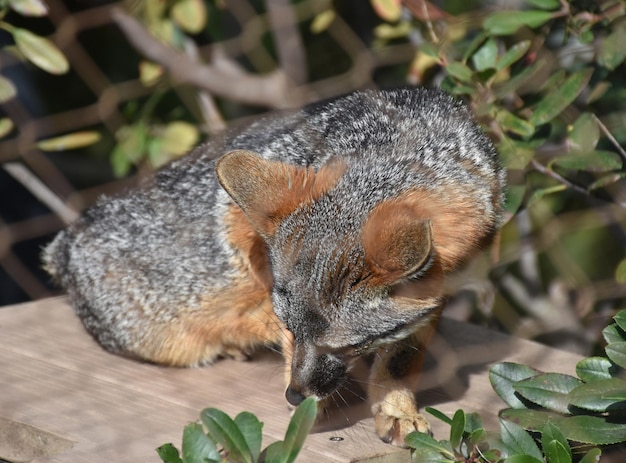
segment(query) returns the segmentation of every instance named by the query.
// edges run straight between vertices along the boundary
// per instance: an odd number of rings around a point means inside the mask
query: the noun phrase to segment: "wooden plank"
[[[197,420],[200,410],[210,406],[219,408],[232,415],[244,410],[254,413],[264,422],[264,446],[283,437],[290,415],[283,394],[282,367],[280,357],[270,352],[261,352],[250,362],[220,361],[210,367],[194,369],[167,368],[121,358],[103,351],[86,332],[63,298],[55,298],[0,309],[0,415],[14,422],[24,423],[75,443],[72,449],[49,457],[38,458],[36,462],[116,462],[159,461],[154,449],[163,443],[172,442],[179,447],[184,424]],[[462,323],[444,319],[431,347],[432,357],[425,372],[418,398],[421,406],[429,405],[451,414],[458,408],[481,412],[491,426],[496,427],[496,413],[503,405],[488,385],[487,368],[495,361],[519,361],[543,370],[571,372],[580,357]],[[298,462],[406,461],[407,452],[382,443],[373,432],[373,425],[367,405],[357,399],[355,404],[332,411],[328,421],[322,420],[315,433],[308,438]],[[363,396],[356,381],[341,395],[348,400]],[[433,420],[435,436],[445,437],[446,427]],[[366,371],[360,368],[360,381],[366,381]],[[339,437],[344,440],[336,441],[330,437]]]

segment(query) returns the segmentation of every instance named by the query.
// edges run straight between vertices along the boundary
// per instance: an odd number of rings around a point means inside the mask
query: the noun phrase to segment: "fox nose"
[[[295,389],[294,389],[291,385],[287,387],[285,394],[287,400],[291,405],[296,406],[300,404],[307,397],[299,391]]]

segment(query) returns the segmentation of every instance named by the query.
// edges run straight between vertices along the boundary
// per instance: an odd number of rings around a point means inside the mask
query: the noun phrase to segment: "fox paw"
[[[389,443],[396,446],[406,448],[405,438],[410,433],[416,431],[431,434],[431,429],[429,423],[421,414],[417,413],[413,415],[401,416],[391,416],[387,415],[381,411],[375,417],[375,426],[377,434],[385,443]]]

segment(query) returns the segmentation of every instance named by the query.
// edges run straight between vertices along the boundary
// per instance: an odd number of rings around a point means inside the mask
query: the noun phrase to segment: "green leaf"
[[[534,440],[522,427],[510,421],[500,420],[500,433],[502,441],[509,450],[509,455],[521,454],[531,456],[541,461],[542,459],[542,454]]]
[[[201,420],[207,428],[210,436],[228,452],[232,459],[239,460],[246,463],[252,463],[251,451],[246,441],[237,425],[227,414],[220,410],[213,408],[207,408],[201,412]]]
[[[603,151],[597,150],[588,154],[570,155],[556,158],[552,164],[557,165],[563,168],[575,170],[581,170],[591,172],[597,172],[601,173],[621,169],[622,165],[621,157],[617,153],[610,151]]]
[[[501,11],[490,14],[485,20],[483,24],[483,28],[493,35],[508,35],[513,34],[521,27],[526,26],[533,28],[539,27],[548,21],[553,18],[553,13],[535,10],[528,10],[526,11]]]
[[[454,463],[454,461],[440,454],[429,448],[417,448],[411,452],[411,461],[414,463]]]
[[[526,0],[526,3],[533,7],[534,7],[546,10],[554,10],[559,8],[560,4],[559,0]]]
[[[32,16],[39,17],[47,15],[48,11],[48,8],[45,3],[41,0],[9,0],[9,4],[13,10],[25,16]]]
[[[240,430],[250,450],[253,461],[257,461],[261,452],[262,438],[262,431],[263,425],[254,414],[247,412],[242,412],[235,417],[234,421]]]
[[[568,106],[573,102],[586,86],[590,79],[593,72],[593,68],[587,68],[574,73],[568,77],[562,85],[549,93],[540,101],[535,109],[530,121],[535,126],[541,125],[550,121],[557,116]]]
[[[626,368],[626,342],[623,341],[619,342],[613,342],[609,344],[605,347],[605,351],[609,359],[614,363],[623,368]]]
[[[626,58],[626,47],[623,46],[626,42],[626,27],[623,23],[613,31],[613,32],[600,42],[597,59],[598,64],[610,70],[616,69]]]
[[[622,259],[616,268],[615,273],[615,278],[617,283],[622,284],[626,284],[626,259]]]
[[[315,398],[309,397],[302,402],[297,408],[292,417],[285,435],[284,444],[284,448],[287,456],[284,463],[290,463],[295,460],[303,445],[315,421],[317,414],[317,404]]]
[[[220,462],[221,456],[214,443],[204,432],[201,425],[197,423],[192,423],[184,427],[182,443],[182,459],[183,463],[197,463]]]
[[[448,441],[437,441],[431,436],[427,434],[419,432],[413,432],[406,436],[405,442],[408,446],[415,449],[424,448],[445,456],[450,459],[454,458],[454,453],[452,447]]]
[[[0,118],[0,138],[1,138],[7,135],[13,130],[14,126],[13,121],[9,118]]]
[[[464,429],[466,433],[470,434],[478,430],[484,430],[483,422],[481,416],[477,413],[466,413],[465,416],[465,429]]]
[[[583,359],[576,364],[576,374],[581,380],[587,383],[604,379],[608,379],[612,377],[611,371],[614,365],[607,359],[603,357],[589,357]]]
[[[583,155],[593,152],[596,148],[600,135],[600,130],[593,113],[583,113],[578,118],[569,131],[569,148],[571,153],[577,155]]]
[[[531,378],[520,381],[513,385],[514,390],[527,399],[546,408],[562,413],[569,413],[569,393],[581,384],[580,380],[572,376],[555,373],[545,373]]]
[[[590,410],[596,412],[602,412],[622,410],[626,410],[626,381],[618,378],[609,378],[607,379],[597,380],[590,383],[579,386],[570,393],[570,403],[575,406],[586,410]]]
[[[547,458],[547,463],[572,463],[572,453],[568,441],[558,428],[553,423],[547,423],[542,429],[541,439],[543,450]]]
[[[528,208],[548,195],[564,191],[567,189],[567,186],[563,184],[558,184],[560,185],[555,185],[551,187],[537,189],[533,193],[528,201]]]
[[[526,185],[509,185],[505,191],[505,203],[504,208],[508,216],[513,217],[517,212],[523,201],[526,189]]]
[[[525,55],[529,48],[531,44],[531,40],[525,40],[518,43],[513,46],[499,58],[497,63],[496,68],[499,71],[509,67],[520,59]]]
[[[460,62],[452,62],[446,66],[446,72],[453,77],[462,82],[471,82],[473,74],[473,71],[469,67],[464,64]]]
[[[442,412],[434,408],[430,407],[425,407],[425,411],[430,414],[447,424],[452,426],[452,419],[450,418]]]
[[[156,449],[159,456],[164,463],[183,463],[179,453],[178,449],[170,443],[163,445]]]
[[[601,177],[592,183],[587,187],[588,191],[591,191],[611,185],[625,178],[626,178],[626,173],[610,173]],[[622,282],[626,284],[626,279]]]
[[[601,450],[598,448],[593,448],[587,452],[579,462],[580,463],[598,463],[600,459],[601,454]]]
[[[192,34],[196,34],[202,31],[206,24],[207,18],[207,13],[205,5],[202,0],[178,0],[173,6],[171,11],[172,19],[185,31]]]
[[[2,76],[0,76],[0,103],[4,103],[10,100],[16,96],[17,91],[13,83],[9,80]]]
[[[503,463],[543,463],[543,460],[538,460],[538,459],[528,455],[516,454],[518,455],[513,455],[505,459]]]
[[[63,54],[50,40],[34,34],[26,29],[18,28],[14,28],[12,32],[14,40],[19,50],[27,59],[40,68],[52,74],[65,74],[69,69],[69,64]]]
[[[564,416],[553,413],[536,410],[522,409],[506,409],[499,414],[502,418],[516,423],[528,430],[538,431],[548,422],[554,423],[568,440],[595,445],[607,445],[626,441],[626,425],[622,423],[609,421],[606,417],[580,415],[570,416]]]
[[[87,146],[94,144],[100,141],[101,137],[100,133],[95,131],[83,131],[39,141],[36,145],[39,149],[50,152],[55,151],[61,151],[81,148]]]
[[[506,131],[519,135],[524,138],[530,138],[533,134],[536,128],[529,121],[522,119],[503,109],[499,108],[496,113],[496,120],[502,127]]]
[[[495,68],[497,59],[498,53],[497,45],[493,39],[489,38],[474,54],[472,57],[472,61],[477,72],[483,71]]]
[[[611,324],[604,328],[602,332],[603,337],[607,344],[616,343],[626,340],[626,336],[624,332],[619,328],[617,324]]]
[[[453,448],[455,448],[459,446],[463,437],[466,422],[464,410],[458,409],[454,414],[450,431],[450,442]]]
[[[535,155],[535,150],[507,137],[503,137],[497,145],[501,161],[506,168],[514,170],[518,169],[520,170],[525,168]]]
[[[626,330],[626,310],[621,310],[612,318],[615,322],[623,331]],[[625,259],[618,265],[618,269],[619,271],[619,267],[623,265],[626,266],[626,259]],[[622,339],[622,340],[626,340],[626,337]],[[626,271],[626,270],[622,270],[622,271]],[[618,281],[619,283],[619,278]]]
[[[535,376],[542,372],[524,365],[510,362],[503,362],[496,364],[489,369],[489,380],[494,390],[506,404],[513,408],[526,408],[525,403],[521,401],[513,386],[516,382]]]

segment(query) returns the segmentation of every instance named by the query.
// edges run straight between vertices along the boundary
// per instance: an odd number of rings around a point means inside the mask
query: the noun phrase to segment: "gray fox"
[[[66,291],[85,327],[105,349],[118,354],[167,365],[190,366],[209,364],[220,356],[245,357],[256,345],[280,345],[286,362],[286,399],[295,406],[307,396],[326,399],[343,383],[355,358],[374,353],[367,393],[378,435],[386,442],[404,446],[404,437],[413,430],[429,432],[429,424],[418,412],[414,392],[426,342],[443,305],[442,286],[445,276],[490,242],[497,228],[503,201],[504,175],[493,146],[475,123],[465,106],[439,90],[405,88],[361,91],[294,110],[275,113],[224,133],[142,180],[139,186],[117,197],[101,199],[43,250],[45,268]]]

